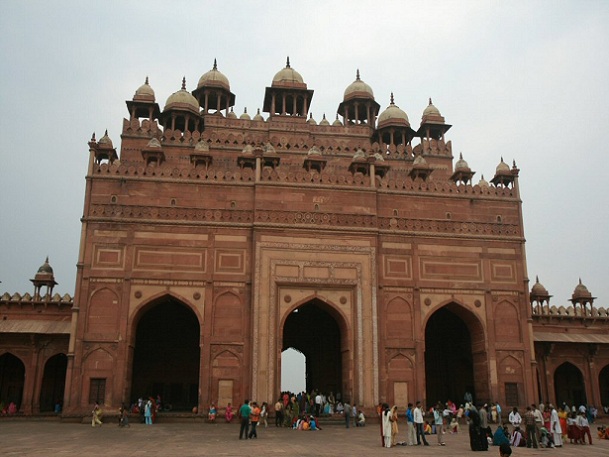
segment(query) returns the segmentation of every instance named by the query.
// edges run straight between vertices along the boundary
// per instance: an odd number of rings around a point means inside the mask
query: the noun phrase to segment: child
[[[450,434],[451,433],[458,433],[459,431],[459,424],[456,417],[453,417],[449,425]]]

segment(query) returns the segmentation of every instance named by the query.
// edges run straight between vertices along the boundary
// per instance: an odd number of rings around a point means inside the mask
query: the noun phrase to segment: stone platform
[[[54,421],[16,420],[0,420],[0,454],[4,457],[28,456],[53,457],[88,456],[118,457],[157,456],[171,457],[212,456],[368,456],[379,455],[456,456],[499,455],[498,448],[492,446],[487,453],[474,453],[470,451],[467,433],[445,436],[446,446],[438,446],[434,435],[427,437],[431,446],[399,446],[389,449],[381,448],[378,423],[362,428],[345,428],[337,425],[327,426],[319,432],[294,431],[271,426],[259,429],[257,440],[238,440],[239,428],[238,423],[226,424],[161,423],[149,426],[133,422],[130,428],[119,428],[115,422],[107,422],[101,427],[93,428],[89,425]],[[594,440],[592,445],[566,445],[561,449],[514,449],[512,456],[568,456],[597,457],[609,455],[609,440]],[[400,434],[402,440],[406,434],[404,426]]]

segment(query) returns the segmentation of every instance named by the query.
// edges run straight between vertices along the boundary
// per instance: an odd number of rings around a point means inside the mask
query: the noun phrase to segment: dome
[[[429,104],[425,109],[423,113],[423,117],[430,116],[441,116],[441,115],[439,111],[433,104],[431,98],[429,98]]]
[[[496,168],[496,174],[509,173],[510,171],[510,167],[503,161],[503,157],[501,157],[501,161]]]
[[[198,82],[197,89],[206,86],[213,86],[220,87],[229,91],[230,91],[230,84],[228,78],[222,73],[217,69],[217,62],[214,58],[214,64],[213,69],[209,71],[202,75]]]
[[[337,113],[335,121],[331,124],[334,126],[343,126],[343,124],[340,120],[338,116],[338,114]]]
[[[489,183],[485,180],[483,175],[482,175],[480,180],[478,184],[479,186],[483,188],[487,188],[489,187]]]
[[[536,277],[536,282],[533,286],[531,290],[531,295],[538,296],[547,296],[549,295],[547,290],[539,281],[538,277]]]
[[[162,147],[158,139],[156,138],[152,138],[147,144],[147,148],[160,148]]]
[[[52,267],[50,266],[48,257],[47,257],[43,265],[38,268],[37,274],[48,274],[53,275],[54,272],[53,271]]]
[[[390,104],[379,116],[378,121],[379,128],[381,124],[392,121],[410,126],[409,120],[407,114],[396,105],[394,103],[393,93],[391,93]]]
[[[231,111],[229,113],[227,117],[231,119],[236,119],[238,118],[236,114],[235,114],[233,109],[231,106]]]
[[[244,112],[239,118],[243,120],[251,120],[251,118],[249,114],[247,112],[247,107],[245,107],[244,110]]]
[[[258,108],[257,113],[254,117],[253,120],[258,121],[263,121],[264,123],[264,119],[260,112],[260,108],[259,110]]]
[[[171,109],[184,109],[188,110],[193,111],[198,114],[199,112],[199,104],[195,97],[191,93],[186,90],[185,82],[185,78],[183,78],[182,83],[182,88],[178,91],[169,96],[165,104],[164,112]]]
[[[264,153],[267,154],[276,154],[276,151],[274,147],[270,142],[266,142],[263,148]]]
[[[378,161],[384,162],[385,160],[385,159],[381,153],[378,152],[374,154],[374,158]]]
[[[317,125],[317,123],[313,117],[312,118],[312,113],[310,113],[310,116],[307,122],[308,124],[313,125]]]
[[[254,154],[253,153],[254,148],[249,144],[247,144],[243,149],[241,152],[242,155],[246,155],[250,156]]]
[[[273,85],[276,83],[284,83],[282,84],[289,83],[295,83],[304,84],[304,80],[300,74],[290,66],[289,57],[287,59],[286,67],[278,72],[273,79]]]
[[[581,279],[579,279],[579,283],[575,288],[572,297],[575,301],[577,299],[588,298],[586,299],[592,298],[592,296],[585,285],[582,284]]]
[[[370,86],[360,79],[359,68],[356,73],[356,77],[355,81],[348,86],[344,92],[344,100],[359,95],[362,97],[374,99],[373,91]]]
[[[109,148],[113,148],[113,143],[111,139],[109,138],[107,130],[106,129],[104,136],[102,136],[98,142],[98,145],[102,145],[107,147]]]
[[[462,153],[460,153],[460,157],[458,161],[456,162],[455,166],[455,170],[469,170],[469,168],[468,164],[463,158]]]
[[[327,121],[326,117],[324,112],[322,120],[320,121],[319,125],[329,126],[330,124],[328,120]]]
[[[133,99],[136,100],[146,100],[154,102],[155,100],[155,92],[149,84],[149,80],[146,76],[145,83],[138,88],[135,93]]]

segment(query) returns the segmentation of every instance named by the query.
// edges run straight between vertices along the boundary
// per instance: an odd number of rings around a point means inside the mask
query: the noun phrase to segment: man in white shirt
[[[319,417],[321,412],[322,401],[322,397],[319,391],[315,397],[316,416],[317,417]]]
[[[413,416],[414,416],[414,420],[416,431],[417,445],[421,445],[421,438],[423,442],[427,447],[429,444],[426,440],[424,430],[424,423],[423,410],[420,401],[417,401]]]

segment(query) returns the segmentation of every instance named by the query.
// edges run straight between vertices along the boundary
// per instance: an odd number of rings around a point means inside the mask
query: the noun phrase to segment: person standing
[[[318,391],[316,395],[315,396],[315,413],[316,417],[319,417],[321,413],[322,409],[322,397],[321,392]]]
[[[392,424],[391,417],[392,413],[390,409],[388,404],[384,403],[382,406],[382,414],[381,418],[382,422],[382,436],[383,438],[382,443],[386,448],[390,448],[392,444]]]
[[[391,409],[390,419],[391,421],[391,441],[393,447],[397,444],[397,438],[399,433],[398,422],[398,408],[395,404]]]
[[[414,410],[413,417],[416,429],[416,433],[417,445],[420,445],[422,440],[425,446],[428,446],[429,444],[426,440],[424,430],[424,419],[422,407],[420,401],[416,401],[416,407]]]
[[[250,422],[251,428],[249,434],[249,439],[257,438],[257,426],[259,422],[260,418],[261,410],[257,403],[258,402],[253,402],[251,409],[250,416]]]
[[[249,420],[251,412],[251,408],[249,405],[249,401],[247,398],[239,409],[240,425],[240,430],[239,439],[243,439],[243,437],[248,438],[248,434]]]
[[[538,441],[537,437],[538,433],[536,422],[536,415],[531,406],[528,406],[526,412],[524,416],[524,421],[526,429],[527,441],[527,447],[530,448],[532,446],[537,449],[538,447]]]
[[[353,418],[353,422],[354,426],[357,426],[357,417],[358,413],[357,406],[354,402],[354,405],[352,406],[351,417]]]
[[[550,432],[552,433],[555,447],[562,447],[563,444],[562,439],[562,431],[557,411],[553,405],[549,403],[550,415]]]
[[[346,401],[345,400],[344,407],[344,416],[345,420],[346,428],[350,428],[351,412],[352,409],[350,404]]]
[[[434,421],[436,430],[438,445],[444,446],[445,444],[443,437],[443,416],[442,405],[439,401],[434,410]]]
[[[282,399],[278,399],[274,406],[275,412],[275,426],[278,427],[282,427],[283,423],[283,404],[281,400]]]
[[[144,409],[144,413],[145,421],[146,425],[152,425],[152,406],[153,408],[152,401],[148,399],[145,404]]]
[[[268,426],[268,420],[267,422],[268,415],[268,406],[267,402],[263,402],[260,413],[260,419],[261,423],[264,423],[264,427],[267,428]]]
[[[509,415],[508,419],[511,424],[513,428],[512,431],[518,427],[520,427],[522,420],[522,418],[519,413],[517,407],[514,407],[512,411]]]
[[[413,445],[416,439],[416,430],[414,422],[413,404],[408,402],[408,407],[406,412],[407,424],[407,443],[410,447]]]

